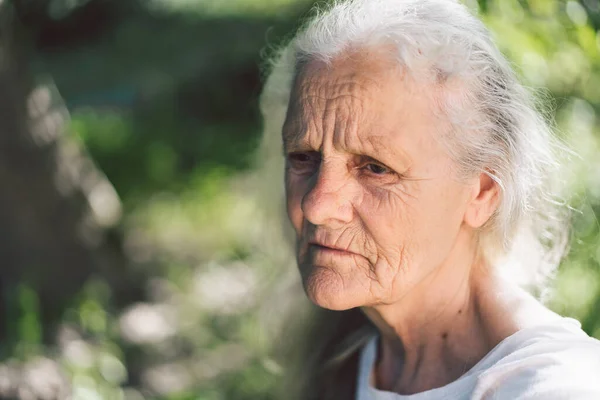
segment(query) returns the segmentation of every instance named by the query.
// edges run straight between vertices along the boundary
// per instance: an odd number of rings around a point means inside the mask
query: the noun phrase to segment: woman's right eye
[[[311,160],[310,156],[308,154],[304,153],[292,153],[289,155],[289,159],[292,161],[299,162],[307,162]]]
[[[311,171],[318,167],[320,160],[320,154],[317,152],[292,152],[287,154],[287,160],[290,168],[296,171],[301,172],[306,172]]]

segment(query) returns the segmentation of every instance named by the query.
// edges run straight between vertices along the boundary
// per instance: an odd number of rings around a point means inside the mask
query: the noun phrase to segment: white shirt
[[[361,351],[358,375],[356,400],[460,400],[464,399],[481,400],[563,400],[567,399],[586,400],[600,400],[600,341],[591,338],[582,330],[579,321],[569,318],[563,318],[555,323],[523,329],[506,338],[465,374],[455,381],[441,387],[411,395],[401,395],[391,392],[378,390],[373,387],[371,378],[377,351],[377,337],[373,337]]]

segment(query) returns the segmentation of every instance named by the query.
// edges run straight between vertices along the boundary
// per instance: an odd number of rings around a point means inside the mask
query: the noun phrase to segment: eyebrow
[[[303,147],[304,144],[306,144],[306,140],[304,140],[305,135],[300,135],[296,133],[293,133],[294,129],[289,129],[287,120],[282,129],[282,145],[283,145],[282,149],[285,154],[289,148],[299,147]]]
[[[351,148],[346,150],[350,153],[357,155],[363,155],[380,162],[387,164],[395,160],[394,164],[400,164],[406,168],[408,168],[413,162],[410,156],[405,151],[396,148],[395,151],[390,151],[390,145],[381,140],[382,135],[380,136],[371,136],[365,140],[369,145],[371,151],[359,151]],[[309,147],[304,135],[291,133],[285,129],[282,131],[283,145],[282,149],[285,156],[290,149],[303,149]]]

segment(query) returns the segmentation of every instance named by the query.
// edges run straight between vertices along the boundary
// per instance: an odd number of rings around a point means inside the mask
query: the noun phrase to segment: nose
[[[353,219],[352,192],[352,182],[343,169],[332,167],[322,164],[319,173],[314,179],[314,184],[304,196],[302,200],[301,206],[305,219],[314,225],[341,225],[349,223]]]

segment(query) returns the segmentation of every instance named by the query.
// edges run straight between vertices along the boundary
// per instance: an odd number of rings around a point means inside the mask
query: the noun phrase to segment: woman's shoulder
[[[505,340],[492,352],[496,354],[495,360],[478,375],[476,387],[472,399],[503,399],[507,398],[530,399],[600,399],[600,341],[590,337],[582,330],[578,321],[568,318],[562,318],[554,322],[521,330]]]

